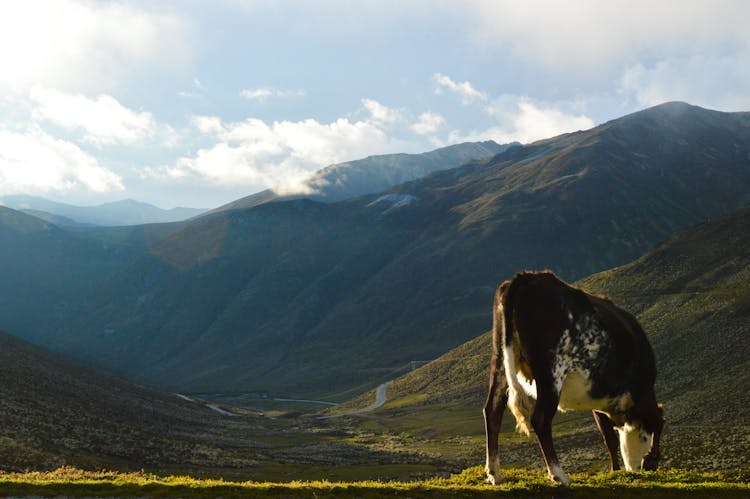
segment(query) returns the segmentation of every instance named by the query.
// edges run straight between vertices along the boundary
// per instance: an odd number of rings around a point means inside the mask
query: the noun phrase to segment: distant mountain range
[[[128,234],[121,244],[108,232],[106,242],[87,233],[43,229],[33,233],[5,229],[6,245],[34,248],[37,266],[9,251],[0,262],[12,262],[16,286],[12,294],[32,316],[0,309],[0,325],[13,313],[16,333],[143,382],[172,389],[219,391],[267,390],[294,395],[342,398],[397,374],[412,362],[432,359],[488,329],[490,320],[487,309],[497,284],[521,268],[551,268],[570,281],[633,260],[682,228],[736,209],[750,201],[750,114],[713,112],[681,103],[670,103],[627,116],[592,129],[508,149],[486,160],[436,172],[378,193],[327,204],[302,198],[227,211],[222,216],[199,218],[151,241]],[[47,261],[67,262],[92,279],[84,286],[67,281],[68,274],[43,259],[47,247],[62,249]],[[59,298],[34,307],[39,290],[54,290]]]
[[[153,205],[128,199],[94,206],[78,206],[51,201],[40,197],[24,195],[7,195],[0,197],[0,204],[32,215],[59,226],[121,226],[182,221],[199,215],[205,211],[201,209],[187,208],[175,208],[164,210]]]
[[[500,145],[492,141],[462,143],[441,148],[421,154],[392,154],[372,156],[366,158],[328,166],[312,175],[302,186],[299,193],[293,194],[276,193],[272,190],[264,190],[211,210],[207,214],[250,208],[267,202],[305,198],[330,203],[368,194],[378,193],[396,185],[425,176],[433,172],[452,168],[472,161],[485,160],[508,149],[519,144],[515,143]]]

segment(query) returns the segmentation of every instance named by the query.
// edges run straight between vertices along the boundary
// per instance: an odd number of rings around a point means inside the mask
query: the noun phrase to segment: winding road
[[[385,404],[387,400],[387,387],[394,382],[392,380],[377,386],[375,401],[366,407],[351,411],[324,416],[320,416],[316,419],[328,419],[346,416],[358,415],[370,412],[379,408]],[[192,398],[183,394],[175,393],[176,396],[187,401],[201,404],[214,411],[225,416],[238,416],[240,415],[223,409],[214,404],[212,404]],[[272,398],[276,401],[315,403],[334,406],[338,404],[332,402],[301,399]]]
[[[361,414],[373,411],[384,405],[387,400],[387,387],[393,382],[392,380],[378,386],[376,393],[376,399],[372,404],[363,408],[351,411],[325,416],[318,417],[318,419],[328,419]]]

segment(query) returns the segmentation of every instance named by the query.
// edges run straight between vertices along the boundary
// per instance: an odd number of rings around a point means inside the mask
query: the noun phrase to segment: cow
[[[592,295],[566,284],[550,271],[523,271],[499,286],[494,298],[492,339],[493,351],[490,367],[489,391],[484,410],[486,434],[486,480],[493,484],[501,480],[499,472],[498,437],[502,416],[507,406],[515,417],[518,431],[529,435],[532,428],[537,437],[550,479],[569,486],[570,480],[561,467],[552,440],[551,423],[557,410],[591,410],[609,455],[611,470],[619,469],[618,446],[627,470],[656,470],[660,455],[660,438],[664,422],[662,406],[656,402],[654,386],[656,371],[654,354],[644,332],[634,317],[603,297]],[[532,407],[531,396],[537,400]]]

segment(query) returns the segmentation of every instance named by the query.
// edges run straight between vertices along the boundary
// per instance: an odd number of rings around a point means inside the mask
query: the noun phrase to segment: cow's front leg
[[[486,434],[486,474],[488,483],[495,484],[501,480],[499,474],[498,438],[500,430],[502,418],[507,405],[508,397],[508,385],[502,368],[503,364],[501,357],[493,357],[490,372],[489,392],[483,413],[484,413]]]
[[[614,425],[612,421],[606,414],[596,411],[592,411],[596,424],[603,438],[605,446],[610,456],[611,471],[615,471],[620,469],[618,456],[619,448],[619,438],[614,428]]]
[[[559,395],[554,389],[552,379],[541,380],[537,376],[537,401],[533,413],[531,423],[537,437],[550,479],[567,486],[571,483],[570,479],[561,468],[553,443],[552,434],[552,420],[557,410],[557,406],[559,402]]]

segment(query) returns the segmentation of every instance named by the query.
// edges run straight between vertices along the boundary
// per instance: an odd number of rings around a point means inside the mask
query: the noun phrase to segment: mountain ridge
[[[197,216],[206,210],[200,209],[179,207],[168,209],[163,209],[151,204],[138,201],[131,199],[127,199],[90,206],[80,206],[52,201],[37,196],[21,195],[7,195],[0,197],[0,204],[44,219],[61,226],[115,226],[138,225],[154,223],[179,222]]]
[[[90,295],[66,306],[68,311],[54,337],[46,332],[50,345],[140,380],[165,387],[212,391],[267,390],[292,395],[341,398],[390,378],[411,361],[432,359],[489,327],[485,306],[498,283],[520,268],[551,268],[569,281],[637,258],[678,229],[737,208],[746,201],[750,186],[750,114],[707,111],[693,106],[671,104],[650,109],[594,128],[511,148],[490,159],[431,174],[372,195],[331,203],[304,200],[282,201],[196,220],[165,238],[112,275]]]
[[[330,165],[317,171],[303,182],[302,192],[289,194],[279,193],[269,189],[244,197],[211,210],[201,216],[208,216],[223,212],[250,208],[268,202],[298,199],[302,198],[328,202],[334,202],[379,192],[401,183],[427,175],[433,172],[458,166],[467,162],[485,159],[501,152],[515,144],[499,145],[493,141],[456,143],[455,144],[423,153],[414,154],[400,153],[369,156],[365,158]]]

